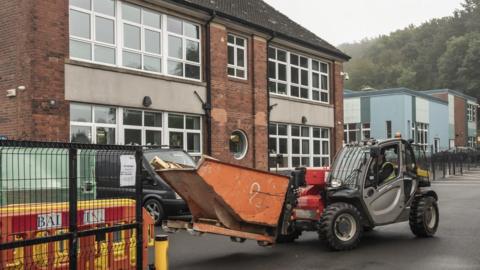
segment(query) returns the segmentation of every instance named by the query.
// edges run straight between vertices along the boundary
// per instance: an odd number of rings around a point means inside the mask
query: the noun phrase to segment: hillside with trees
[[[346,82],[345,88],[355,90],[370,88],[378,89],[400,87],[406,87],[416,90],[424,90],[446,88],[458,90],[470,95],[480,98],[480,0],[465,0],[461,9],[454,12],[452,16],[431,20],[417,27],[412,25],[404,29],[393,32],[391,34],[371,39],[367,39],[357,43],[339,45],[340,49],[353,57],[345,66],[345,71],[349,73],[351,79]]]

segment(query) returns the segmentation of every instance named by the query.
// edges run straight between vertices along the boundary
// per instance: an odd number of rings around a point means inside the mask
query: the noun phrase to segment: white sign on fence
[[[105,221],[105,209],[93,209],[91,210],[86,210],[84,211],[83,220],[83,224],[87,225],[104,223]]]
[[[121,187],[130,186],[134,186],[135,184],[136,172],[136,163],[135,156],[133,155],[121,155],[120,158],[120,163],[121,167],[120,172],[120,185]]]
[[[37,229],[40,230],[59,228],[63,227],[62,226],[62,214],[60,213],[50,213],[46,214],[39,214],[37,217]]]

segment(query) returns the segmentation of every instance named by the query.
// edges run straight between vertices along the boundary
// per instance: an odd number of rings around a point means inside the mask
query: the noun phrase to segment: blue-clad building
[[[398,131],[406,139],[413,139],[417,143],[424,146],[428,151],[432,145],[435,152],[448,149],[449,145],[449,111],[448,102],[439,98],[421,92],[415,91],[405,88],[397,88],[393,89],[360,91],[354,91],[346,90],[344,94],[344,142],[346,143],[364,140],[368,138],[381,139],[393,138]]]

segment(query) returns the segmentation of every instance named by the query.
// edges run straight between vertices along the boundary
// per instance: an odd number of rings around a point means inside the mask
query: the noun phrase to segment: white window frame
[[[295,124],[275,123],[270,123],[270,125],[274,125],[276,129],[276,134],[273,135],[269,133],[269,139],[276,139],[276,153],[269,153],[269,158],[276,158],[280,147],[279,140],[280,138],[287,139],[287,154],[282,154],[284,158],[287,158],[287,164],[284,164],[284,167],[279,167],[278,170],[281,171],[291,170],[294,169],[293,164],[293,158],[297,157],[300,158],[300,165],[302,165],[302,158],[308,158],[309,166],[314,166],[314,158],[320,158],[320,162],[322,163],[324,159],[327,159],[327,164],[330,165],[331,163],[331,129],[329,128],[313,126],[308,126]],[[300,154],[293,154],[293,139],[297,139],[300,140]],[[309,140],[309,154],[302,153],[302,140]],[[278,125],[287,125],[287,135],[278,135]],[[300,129],[300,136],[292,136],[292,127],[297,125]],[[302,127],[307,127],[309,130],[309,137],[301,137],[301,131]],[[314,142],[316,141],[320,142],[320,154],[314,154]],[[313,137],[313,129],[318,128],[320,133],[320,137]],[[323,142],[328,142],[328,150],[326,153],[323,148]],[[328,130],[328,137],[323,139],[322,135],[324,130]],[[274,171],[278,169],[275,167],[270,167],[270,170]]]
[[[269,50],[271,49],[275,51],[275,60],[268,55],[268,65],[270,61],[275,64],[276,71],[275,78],[268,78],[269,83],[275,83],[275,91],[271,91],[270,85],[268,89],[272,95],[287,96],[295,99],[304,100],[308,100],[323,104],[330,104],[331,76],[331,63],[329,62],[307,56],[303,54],[275,47],[276,46],[269,46]],[[292,96],[291,91],[291,86],[298,87],[301,83],[301,77],[299,77],[299,84],[292,83],[291,78],[291,71],[292,67],[296,68],[300,68],[302,67],[291,64],[291,54],[297,55],[300,57],[304,57],[308,59],[308,98],[302,98],[300,90],[299,97]],[[286,65],[286,81],[278,80],[278,65],[282,64]],[[313,73],[319,74],[319,88],[313,88]],[[286,53],[286,62],[279,61],[277,55],[279,50]],[[278,93],[278,83],[285,84],[286,86],[286,94],[282,94]],[[327,77],[327,89],[322,89],[322,75]],[[313,61],[319,62],[319,70],[313,70]],[[321,64],[327,64],[327,73],[321,71]],[[313,91],[319,92],[319,100],[313,99]],[[321,97],[322,93],[327,95],[327,101],[322,101]]]
[[[366,140],[371,139],[371,123],[361,123],[361,138],[362,140]],[[369,132],[370,136],[368,138],[365,136],[365,132]],[[368,128],[364,126],[368,125]]]
[[[422,146],[425,151],[429,150],[427,149],[429,144],[429,124],[427,123],[416,122],[416,139],[415,141],[418,145]]]
[[[120,116],[121,120],[120,125],[121,135],[121,139],[120,141],[123,146],[125,143],[125,139],[124,135],[125,129],[136,130],[141,130],[141,145],[147,145],[146,138],[146,131],[161,131],[161,145],[165,145],[164,134],[165,117],[166,113],[159,111],[155,111],[145,110],[133,108],[120,108],[121,114]],[[124,124],[124,118],[123,118],[125,110],[132,110],[141,112],[141,122],[142,122],[140,126],[134,125],[128,125]],[[158,113],[162,115],[162,127],[157,127],[145,126],[145,113],[147,112]]]
[[[119,61],[118,56],[118,42],[119,38],[118,23],[117,17],[118,17],[118,5],[116,0],[114,6],[115,10],[114,11],[116,16],[112,16],[94,11],[94,2],[96,1],[91,1],[91,10],[89,10],[72,5],[69,2],[69,17],[70,15],[70,10],[75,10],[75,11],[89,14],[90,18],[90,39],[85,38],[76,36],[69,34],[69,45],[71,40],[73,40],[81,42],[90,44],[91,60],[81,58],[77,58],[70,56],[71,59],[75,60],[88,62],[92,63],[96,63],[109,66],[117,66]],[[113,20],[114,28],[114,44],[107,43],[99,41],[96,41],[96,17],[100,17],[106,19]],[[95,61],[95,45],[106,47],[114,50],[115,60],[115,64],[112,64],[103,62]]]
[[[115,140],[114,144],[118,143],[119,137],[119,131],[118,127],[119,119],[119,111],[117,107],[111,106],[95,105],[79,103],[75,103],[75,105],[88,106],[90,107],[91,117],[90,122],[70,121],[69,130],[69,140],[71,140],[72,132],[72,126],[89,127],[91,130],[91,134],[90,143],[95,144],[97,143],[97,128],[113,128],[115,131]],[[103,123],[95,123],[95,108],[99,107],[104,108],[113,108],[116,110],[115,115],[115,124]]]
[[[345,123],[344,126],[344,138],[346,139],[344,143],[348,144],[349,143],[354,143],[359,141],[359,133],[361,133],[361,125],[360,123]],[[354,141],[350,141],[350,134],[351,132],[355,132],[355,136],[356,140]],[[350,125],[355,125],[355,128],[350,129]],[[361,134],[360,134],[360,136],[364,136]]]
[[[69,4],[69,15],[71,10],[89,14],[90,18],[90,39],[69,35],[69,40],[73,40],[90,44],[90,49],[91,59],[78,58],[70,56],[70,59],[78,61],[120,68],[128,70],[132,70],[144,73],[158,75],[163,75],[193,81],[201,82],[203,78],[203,73],[202,30],[201,24],[175,16],[168,15],[156,9],[151,9],[144,6],[128,2],[118,0],[114,0],[115,4],[115,17],[94,11],[94,1],[92,1],[92,9],[88,10],[78,7]],[[170,59],[168,55],[168,35],[171,34],[182,38],[183,54],[184,59],[170,58],[174,61],[182,62],[183,68],[183,76],[172,75],[168,74],[168,59]],[[102,17],[106,19],[114,20],[114,40],[115,44],[100,42],[95,40],[95,16]],[[193,38],[168,32],[167,27],[167,21],[170,16],[182,21],[183,25],[187,23],[198,26],[199,36],[198,40]],[[136,26],[142,25],[141,32],[141,51],[124,47],[124,23]],[[160,44],[161,48],[160,54],[151,53],[144,50],[145,43],[144,36],[145,29],[153,30],[161,34]],[[115,50],[115,64],[95,61],[95,45],[107,47]],[[141,9],[141,24],[125,20],[122,16],[122,9],[124,4],[126,4],[137,7]],[[141,54],[141,69],[132,68],[123,66],[123,50],[134,53]],[[143,24],[143,10],[146,10],[157,13],[161,16],[161,29],[152,28]],[[186,60],[186,40],[191,40],[199,43],[199,63]],[[161,57],[161,72],[149,71],[144,69],[144,57],[149,55],[155,57]],[[186,64],[197,66],[199,67],[199,79],[186,77],[185,68]]]
[[[166,132],[165,136],[166,140],[166,145],[170,145],[170,132],[174,132],[183,133],[183,149],[187,152],[193,157],[198,157],[198,158],[202,155],[203,151],[203,147],[202,128],[202,117],[195,115],[186,114],[180,113],[168,113],[165,118],[166,122],[166,127],[165,125]],[[189,133],[194,134],[199,134],[200,136],[200,151],[198,152],[189,152],[187,142],[188,144],[187,138]],[[169,114],[180,115],[184,116],[183,117],[183,124],[184,128],[183,129],[175,128],[170,128],[168,125],[168,116]],[[189,117],[189,116],[199,118],[200,129],[199,130],[189,129],[186,128],[186,118]]]
[[[248,59],[247,55],[248,51],[248,40],[245,38],[228,32],[227,37],[227,69],[231,68],[232,69],[234,70],[235,75],[229,75],[227,70],[228,77],[240,79],[245,80],[248,78],[247,71],[248,73],[248,64],[247,59]],[[244,54],[244,67],[239,66],[237,62],[238,62],[238,58],[237,58],[239,50],[243,50]],[[228,47],[232,47],[234,52],[234,64],[229,64],[228,61]],[[243,77],[239,76],[237,76],[237,70],[240,70],[244,72],[244,76]],[[237,44],[237,39],[239,39],[243,40],[244,44],[243,46]],[[233,44],[228,41],[228,39],[230,36],[234,38],[234,42]]]

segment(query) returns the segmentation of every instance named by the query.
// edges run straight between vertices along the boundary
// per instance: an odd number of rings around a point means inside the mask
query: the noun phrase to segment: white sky
[[[461,8],[461,4],[464,0],[264,0],[268,3],[289,17],[327,41],[334,45],[338,45],[342,43],[357,41],[367,37],[371,38],[383,34],[387,34],[393,31],[404,28],[411,24],[418,25],[433,18],[437,18],[452,15],[454,10]]]

